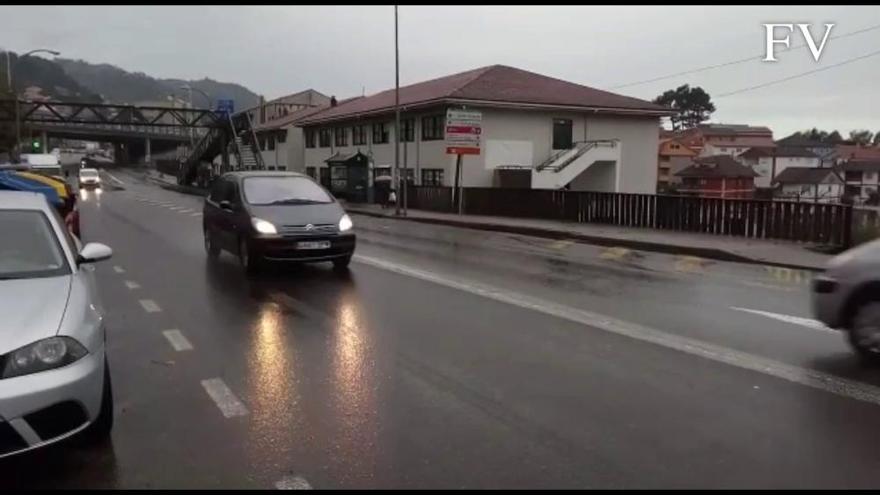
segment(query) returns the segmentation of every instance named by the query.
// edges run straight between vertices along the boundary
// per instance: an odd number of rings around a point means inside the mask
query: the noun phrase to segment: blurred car
[[[847,332],[849,343],[858,354],[872,360],[880,360],[880,238],[849,250],[830,260],[824,272],[814,278],[812,289],[813,308],[816,318],[827,326]]]
[[[91,168],[83,168],[79,170],[78,177],[78,184],[80,188],[94,187],[98,187],[101,185],[101,181],[100,176],[97,169]]]
[[[106,354],[106,335],[100,302],[95,285],[93,270],[86,268],[88,264],[109,258],[113,254],[109,247],[96,243],[82,244],[69,234],[57,211],[40,192],[0,191],[0,342],[0,458],[51,444],[80,433],[88,440],[99,440],[109,435],[113,424],[113,400],[110,374]]]
[[[205,247],[210,257],[217,257],[222,249],[238,256],[243,267],[249,272],[255,271],[263,261],[316,262],[331,261],[337,270],[345,270],[351,261],[356,242],[352,221],[335,198],[307,175],[291,172],[264,172],[250,171],[227,173],[216,180],[204,204],[203,217],[203,228]]]

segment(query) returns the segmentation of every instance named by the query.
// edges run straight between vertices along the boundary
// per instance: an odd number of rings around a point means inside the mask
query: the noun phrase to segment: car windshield
[[[254,177],[246,178],[243,182],[244,199],[250,204],[257,205],[304,204],[324,204],[333,202],[333,198],[320,187],[308,178],[302,177],[290,177],[277,176],[273,177]]]
[[[97,177],[99,173],[95,170],[81,170],[80,172],[80,176],[83,177],[90,178]]]
[[[46,216],[41,211],[3,210],[0,214],[0,280],[55,276],[69,273],[66,261],[57,238]]]

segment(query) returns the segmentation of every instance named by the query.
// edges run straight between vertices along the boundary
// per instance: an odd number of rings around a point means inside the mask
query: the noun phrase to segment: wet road
[[[0,462],[2,487],[137,488],[598,488],[873,487],[880,463],[880,370],[859,366],[840,336],[810,321],[807,273],[510,235],[355,216],[359,254],[347,275],[336,274],[327,266],[276,268],[255,278],[246,277],[228,252],[215,261],[206,259],[201,236],[201,199],[166,191],[126,173],[113,172],[125,188],[81,197],[83,239],[106,242],[115,256],[96,268],[107,316],[110,361],[116,398],[116,423],[111,443],[94,449],[68,444]]]

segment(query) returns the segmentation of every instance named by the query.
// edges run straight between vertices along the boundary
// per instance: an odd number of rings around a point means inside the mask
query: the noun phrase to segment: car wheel
[[[863,303],[856,308],[848,334],[850,343],[856,352],[862,357],[875,362],[880,362],[880,300],[870,300]]]
[[[259,268],[259,257],[251,253],[248,244],[247,239],[241,238],[239,244],[239,254],[240,264],[247,274],[253,274],[257,272]]]
[[[348,267],[351,261],[352,255],[349,255],[342,258],[338,258],[333,261],[333,267],[335,271],[340,272],[344,272],[348,270]]]
[[[102,399],[99,414],[89,427],[83,433],[83,438],[87,444],[96,444],[108,438],[112,430],[114,422],[114,416],[113,411],[114,405],[112,389],[112,383],[109,366],[105,356],[104,365],[104,373]]]
[[[205,249],[207,253],[210,258],[215,258],[219,256],[220,252],[220,248],[216,244],[213,238],[213,235],[210,230],[211,229],[205,228],[203,232],[204,234],[204,239]]]

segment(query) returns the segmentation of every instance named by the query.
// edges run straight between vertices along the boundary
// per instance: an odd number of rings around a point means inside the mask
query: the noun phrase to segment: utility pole
[[[400,216],[400,201],[401,197],[399,167],[400,122],[399,91],[399,61],[398,38],[398,6],[394,5],[394,17],[395,27],[394,31],[395,47],[395,133],[394,166],[394,180],[396,183],[396,189],[398,189],[396,196],[396,207],[395,214]]]

